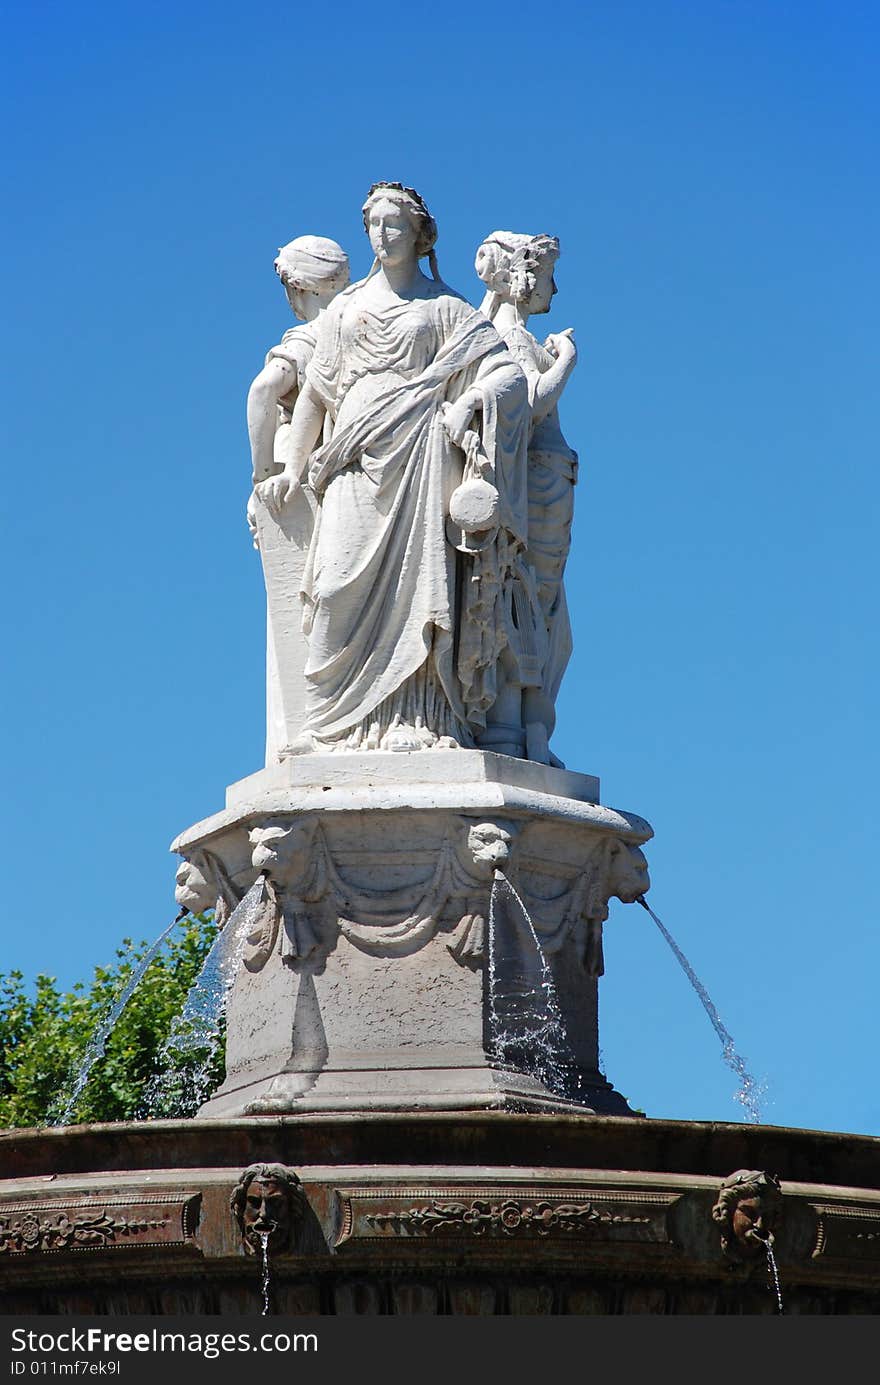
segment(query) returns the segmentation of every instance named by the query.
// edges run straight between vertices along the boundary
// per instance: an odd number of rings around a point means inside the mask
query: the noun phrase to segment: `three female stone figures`
[[[504,294],[498,264],[508,247],[498,240],[490,286],[498,301],[501,331],[440,281],[434,251],[437,228],[420,195],[398,184],[381,182],[371,189],[362,213],[375,258],[368,278],[340,291],[315,317],[313,339],[300,327],[287,335],[250,391],[248,414],[254,460],[255,512],[261,505],[280,522],[304,486],[315,497],[314,524],[300,587],[307,642],[303,725],[285,754],[344,748],[403,750],[476,745],[547,761],[553,697],[567,656],[568,630],[560,578],[568,542],[559,458],[567,452],[569,490],[574,477],[574,458],[554,432],[555,405],[574,360],[569,336],[549,340],[543,354],[523,324],[550,294],[542,244],[516,261],[525,265],[529,295]],[[342,273],[340,248],[324,241],[316,253]],[[530,436],[536,469],[537,487],[529,482]],[[274,409],[287,407],[297,401],[278,429]],[[561,518],[566,532],[553,541],[550,530]],[[551,514],[538,514],[543,488]],[[524,716],[533,723],[527,748]],[[419,266],[427,255],[432,278]]]

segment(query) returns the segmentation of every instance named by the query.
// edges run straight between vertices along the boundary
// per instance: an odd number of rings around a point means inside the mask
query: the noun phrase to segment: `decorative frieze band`
[[[337,1247],[351,1240],[376,1240],[390,1238],[437,1238],[548,1239],[593,1237],[608,1240],[670,1242],[665,1216],[678,1194],[634,1194],[576,1189],[528,1189],[510,1187],[398,1188],[383,1189],[337,1189],[342,1211]]]
[[[98,1205],[92,1200],[42,1201],[16,1205],[0,1210],[0,1256],[38,1253],[96,1251],[135,1245],[146,1246],[182,1244],[191,1239],[198,1221],[200,1194],[189,1194],[176,1198],[102,1200]]]
[[[872,1259],[880,1260],[880,1206],[848,1206],[830,1203],[811,1205],[817,1217],[816,1239],[811,1258]]]

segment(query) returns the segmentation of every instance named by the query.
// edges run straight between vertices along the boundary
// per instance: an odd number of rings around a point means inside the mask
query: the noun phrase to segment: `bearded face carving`
[[[230,1197],[230,1208],[238,1224],[245,1252],[252,1255],[261,1253],[264,1239],[268,1250],[278,1253],[294,1248],[303,1218],[306,1205],[301,1183],[295,1172],[279,1164],[254,1164],[244,1170]]]

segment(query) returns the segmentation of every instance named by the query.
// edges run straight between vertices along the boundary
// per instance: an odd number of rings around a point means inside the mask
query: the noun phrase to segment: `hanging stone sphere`
[[[451,520],[466,533],[474,533],[494,528],[499,522],[500,499],[498,491],[493,485],[481,478],[475,478],[464,482],[456,488],[451,497],[449,512]]]

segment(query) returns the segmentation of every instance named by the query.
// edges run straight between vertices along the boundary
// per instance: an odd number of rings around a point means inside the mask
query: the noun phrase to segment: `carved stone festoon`
[[[483,299],[480,310],[444,285],[434,253],[437,226],[420,194],[395,182],[372,186],[361,213],[375,263],[366,278],[350,284],[347,253],[324,236],[298,236],[281,250],[275,266],[298,324],[270,350],[247,398],[253,485],[247,520],[262,564],[267,596],[267,766],[228,790],[226,810],[180,834],[178,901],[189,909],[216,906],[221,923],[259,877],[262,893],[227,1009],[227,1077],[201,1115],[344,1109],[483,1108],[572,1109],[572,1098],[490,1057],[485,989],[486,933],[493,877],[502,870],[524,903],[553,974],[580,1109],[628,1111],[598,1069],[597,980],[603,971],[602,928],[611,898],[633,901],[650,885],[641,848],[652,832],[643,819],[600,806],[597,779],[565,770],[551,749],[556,697],[572,648],[564,575],[570,544],[578,458],[562,434],[557,408],[578,360],[571,328],[538,341],[526,324],[551,308],[560,245],[554,236],[495,231],[480,243],[475,263]]]
[[[458,751],[406,758],[388,754],[298,757],[279,767],[269,788],[267,772],[230,790],[228,811],[190,830],[174,847],[185,854],[220,860],[238,897],[262,876],[261,904],[251,925],[228,1008],[226,1081],[202,1110],[204,1115],[315,1109],[518,1106],[552,1110],[568,1104],[531,1077],[492,1066],[487,1049],[483,944],[494,872],[502,868],[528,909],[551,968],[589,1107],[624,1111],[626,1107],[598,1071],[597,982],[602,970],[601,931],[610,898],[635,899],[648,885],[641,845],[651,834],[643,820],[598,806],[594,779],[479,751]]]

